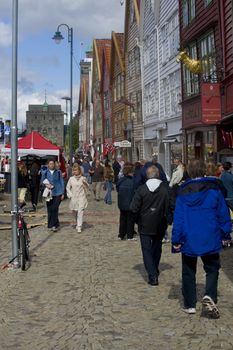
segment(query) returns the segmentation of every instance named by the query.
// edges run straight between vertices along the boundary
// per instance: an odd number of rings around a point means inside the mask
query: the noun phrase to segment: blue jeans
[[[113,187],[112,181],[107,181],[105,182],[106,186],[106,190],[107,190],[104,200],[106,204],[112,204],[112,196],[111,194]]]
[[[150,281],[154,281],[159,275],[159,266],[162,250],[162,238],[156,237],[158,236],[146,235],[140,234],[141,246],[144,264]]]
[[[193,257],[182,254],[182,292],[184,299],[184,308],[195,308],[197,300],[196,293],[196,275],[197,261],[197,257]],[[214,254],[208,255],[201,257],[206,275],[206,283],[205,294],[211,297],[216,304],[217,302],[217,292],[218,278],[220,266],[220,258],[218,253]]]

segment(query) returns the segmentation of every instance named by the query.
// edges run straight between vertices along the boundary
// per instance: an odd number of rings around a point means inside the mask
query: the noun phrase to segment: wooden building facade
[[[222,43],[220,14],[221,10],[220,5],[221,1],[215,0],[179,0],[180,30],[181,50],[186,51],[188,58],[193,60],[190,66],[187,60],[182,62],[182,123],[183,129],[185,162],[194,157],[208,161],[217,160],[217,124],[220,122],[222,113],[221,108],[221,84],[223,77],[223,59],[222,54],[223,50]],[[197,69],[193,69],[195,65]]]
[[[125,99],[129,102],[126,109],[127,127],[127,138],[131,143],[131,148],[128,149],[128,160],[135,162],[144,158],[143,126],[142,104],[141,73],[141,56],[139,44],[140,6],[140,0],[126,0],[125,11],[125,34],[124,41],[125,63],[126,72],[125,81]]]
[[[110,79],[110,83],[112,91],[111,97],[112,113],[112,136],[113,142],[117,142],[125,140],[127,135],[126,134],[127,122],[125,110],[126,109],[125,100],[125,73],[124,50],[124,34],[112,32],[112,37],[111,60]],[[119,148],[117,150],[117,154],[123,155],[124,158],[127,158],[127,149]]]

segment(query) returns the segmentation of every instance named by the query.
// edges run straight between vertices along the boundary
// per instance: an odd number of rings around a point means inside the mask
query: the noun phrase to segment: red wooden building
[[[111,42],[103,47],[102,55],[101,74],[100,91],[102,110],[102,114],[103,136],[103,155],[105,156],[114,150],[113,144],[112,131],[112,117],[111,98],[112,98],[111,94],[112,92],[110,82],[110,70],[111,48]]]
[[[223,58],[223,69],[222,94],[222,119],[218,128],[218,150],[220,157],[221,161],[229,160],[233,162],[233,5],[232,0],[225,0],[220,2],[221,6],[220,10],[222,35],[223,51],[222,50]]]
[[[186,162],[190,159],[194,157],[200,158],[206,161],[217,160],[217,126],[222,118],[221,103],[221,96],[222,88],[220,84],[223,78],[222,34],[220,1],[216,0],[179,0],[180,24],[180,43],[181,49],[186,51],[189,59],[196,60],[200,65],[199,73],[193,73],[189,66],[183,60],[182,67],[182,122],[184,137],[184,157]]]

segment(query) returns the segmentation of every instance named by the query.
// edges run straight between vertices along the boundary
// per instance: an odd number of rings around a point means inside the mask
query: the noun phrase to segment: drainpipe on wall
[[[136,44],[139,48],[140,54],[141,78],[141,89],[142,97],[141,101],[142,105],[142,118],[143,136],[143,152],[142,156],[144,160],[145,157],[145,122],[144,105],[144,93],[145,89],[144,88],[144,74],[143,57],[143,47],[142,43],[140,43],[138,38],[136,38]]]
[[[160,121],[161,119],[160,109],[161,101],[160,103],[161,94],[160,77],[160,63],[159,46],[159,32],[160,28],[157,24],[155,27],[156,31],[156,35],[157,41],[156,39],[157,43],[156,44],[157,48],[156,46],[157,52],[157,61],[158,77],[158,102],[159,100],[158,105],[159,112],[158,116]]]

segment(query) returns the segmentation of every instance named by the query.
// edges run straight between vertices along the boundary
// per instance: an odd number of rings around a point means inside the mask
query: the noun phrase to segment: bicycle
[[[10,262],[10,264],[14,262],[16,259],[16,264],[20,263],[19,264],[20,266],[22,271],[25,271],[26,267],[26,263],[30,261],[30,255],[29,251],[30,243],[30,237],[28,231],[26,222],[25,222],[23,214],[25,213],[25,210],[19,207],[16,211],[11,211],[11,215],[16,215],[17,219],[17,235],[18,251],[17,256],[14,257]]]

